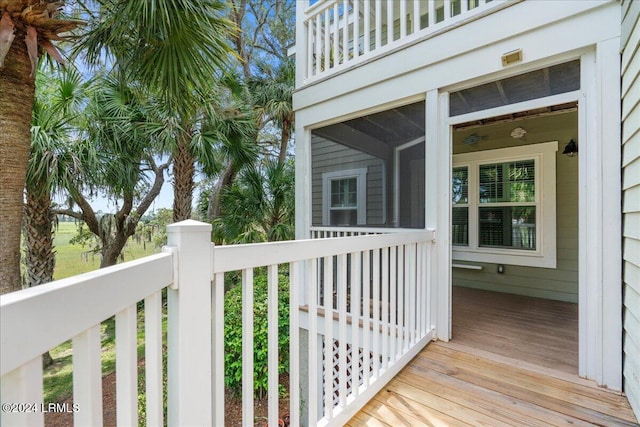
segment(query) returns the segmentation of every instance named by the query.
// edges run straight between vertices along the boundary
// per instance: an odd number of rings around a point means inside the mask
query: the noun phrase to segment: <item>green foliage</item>
[[[156,248],[160,248],[167,243],[167,234],[166,227],[173,222],[173,212],[171,209],[161,208],[150,216],[149,221],[145,221],[146,226],[151,228],[152,236],[152,242]]]
[[[262,165],[243,170],[239,178],[222,196],[223,215],[214,222],[214,233],[217,240],[227,243],[252,243],[256,242],[289,240],[294,237],[294,209],[295,205],[294,190],[294,168],[291,162],[280,164],[274,160],[268,160]]]
[[[235,395],[240,395],[242,387],[242,287],[241,283],[234,286],[225,296],[225,384]],[[265,273],[259,271],[254,278],[254,392],[256,398],[263,398],[268,390],[268,316],[268,294],[267,277]],[[287,272],[281,271],[278,280],[278,370],[279,374],[287,373],[289,369],[289,280]]]

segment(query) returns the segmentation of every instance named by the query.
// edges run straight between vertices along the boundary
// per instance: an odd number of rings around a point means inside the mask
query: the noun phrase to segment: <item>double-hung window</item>
[[[555,159],[557,148],[557,141],[509,148],[454,155],[452,175],[452,234],[453,258],[459,260],[487,262],[552,268],[556,268]]]
[[[366,224],[366,182],[367,168],[361,168],[330,172],[323,174],[323,224],[335,226],[345,226],[362,224]]]

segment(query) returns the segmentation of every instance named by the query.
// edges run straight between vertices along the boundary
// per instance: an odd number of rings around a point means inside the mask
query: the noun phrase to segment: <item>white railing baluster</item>
[[[79,411],[74,412],[74,425],[83,426],[102,426],[103,421],[102,400],[102,378],[101,355],[100,323],[75,336],[72,343],[73,351],[73,394],[74,404],[78,405]]]
[[[136,304],[117,313],[115,317],[116,341],[116,403],[117,425],[134,425],[138,424],[138,411],[137,406],[138,398],[137,375],[137,315]]]
[[[300,337],[299,310],[297,309],[300,305],[300,287],[304,286],[300,280],[300,272],[301,262],[291,262],[289,266],[290,277],[289,282],[289,300],[290,314],[289,343],[289,352],[290,356],[289,367],[290,371],[289,376],[290,383],[289,388],[290,406],[289,404],[290,416],[290,425],[300,425]],[[313,282],[303,282],[306,284]]]
[[[309,384],[308,397],[309,427],[314,427],[321,416],[318,405],[319,401],[319,388],[317,372],[319,368],[318,363],[318,355],[319,351],[318,344],[318,304],[319,288],[320,282],[319,277],[318,264],[319,260],[313,259],[307,262],[305,271],[306,273],[306,281],[312,288],[309,300],[309,313],[308,352],[308,363],[309,371],[308,380]]]
[[[390,278],[390,322],[391,326],[390,337],[390,349],[389,351],[391,363],[395,363],[397,358],[396,349],[397,338],[399,329],[397,323],[397,289],[398,285],[397,278],[397,246],[392,246],[390,252],[390,270],[389,274]]]
[[[411,256],[408,244],[403,245],[404,251],[404,302],[404,310],[403,349],[403,353],[407,351],[410,347],[410,330],[411,326],[410,322],[411,302],[411,276],[412,272],[410,268]]]
[[[268,367],[267,371],[268,377],[268,425],[277,425],[278,421],[278,361],[279,357],[278,316],[279,288],[278,277],[278,265],[269,265],[267,269],[268,291],[267,303],[268,314],[268,343],[267,347],[268,353]]]
[[[333,348],[333,256],[324,257],[323,292],[324,320],[324,354],[323,358],[324,374],[324,416],[330,421],[333,416]]]
[[[364,21],[363,40],[363,45],[364,43],[363,49],[364,55],[368,54],[371,49],[371,5],[370,1],[364,0],[364,10],[363,17]]]
[[[428,243],[427,242],[426,255],[426,262],[427,268],[425,272],[426,279],[425,283],[426,285],[425,297],[427,310],[426,315],[425,325],[427,332],[431,330],[432,320],[431,304],[428,303],[431,295],[432,289],[431,281],[432,275],[431,266],[432,268],[432,251],[433,245]]]
[[[365,388],[370,385],[371,373],[370,374],[371,364],[371,339],[370,341],[371,333],[371,300],[370,263],[370,251],[363,251],[363,258],[362,273],[363,277],[363,324],[362,328],[363,332],[363,380]]]
[[[333,64],[329,64],[331,68],[336,67],[340,62],[340,55],[341,51],[340,46],[340,41],[339,20],[340,22],[339,13],[339,6],[337,1],[334,5],[333,10],[333,51],[332,55],[333,59]]]
[[[452,17],[452,13],[451,0],[443,0],[444,2],[444,6],[443,4],[444,10],[444,16],[443,21],[447,21],[448,20]]]
[[[361,252],[355,252],[351,254],[351,302],[350,306],[351,310],[352,326],[352,353],[351,357],[352,363],[352,394],[357,397],[359,393],[360,375],[360,329],[359,324],[361,317],[361,305],[362,271],[361,267],[362,257]]]
[[[400,24],[400,37],[401,39],[406,37],[407,35],[407,17],[406,4],[407,0],[400,0],[400,14],[399,18]]]
[[[315,47],[314,51],[315,55],[315,74],[316,76],[320,74],[322,70],[323,62],[322,33],[323,35],[322,16],[323,15],[319,14],[316,16],[315,33]]]
[[[252,267],[242,270],[242,375],[242,408],[243,412],[242,421],[242,425],[246,427],[250,427],[254,425],[254,389],[253,385],[254,375],[254,365],[253,361],[254,353],[254,321],[253,316],[254,294],[253,271]]]
[[[394,0],[387,0],[387,39],[386,44],[388,45],[394,41]]]
[[[372,349],[373,361],[373,377],[376,378],[379,376],[380,360],[381,353],[380,344],[380,315],[381,317],[380,308],[380,251],[376,248],[373,252],[372,265],[373,303]]]
[[[339,353],[338,357],[339,363],[339,403],[342,408],[346,407],[347,391],[347,343],[347,266],[347,254],[342,254],[337,256],[337,293],[338,327]]]
[[[412,21],[413,27],[413,32],[414,34],[420,31],[421,22],[420,7],[420,0],[413,0],[413,17]]]
[[[428,0],[428,26],[431,27],[436,24],[436,0]]]
[[[381,275],[382,293],[382,328],[381,332],[382,342],[382,348],[381,353],[383,357],[382,362],[382,369],[387,369],[390,352],[389,351],[389,332],[390,334],[389,325],[389,247],[382,248],[382,271]]]
[[[349,0],[343,0],[343,15],[342,19],[343,25],[343,33],[342,48],[341,52],[342,56],[342,62],[343,64],[348,62],[350,58],[349,57],[349,49],[348,45],[349,41],[349,10],[348,12],[349,6]],[[355,47],[355,39],[354,41],[354,49]]]
[[[145,386],[146,416],[147,426],[160,426],[164,425],[163,395],[163,356],[162,345],[163,341],[162,332],[162,292],[158,291],[145,298],[144,302],[145,320]]]
[[[423,338],[423,316],[425,308],[422,303],[422,301],[424,290],[424,282],[422,279],[422,272],[423,264],[422,260],[423,252],[422,244],[416,244],[416,262],[415,260],[416,275],[416,340]]]
[[[353,0],[353,59],[357,58],[360,54],[359,44],[360,34],[359,35],[360,15],[359,17],[360,9],[359,11],[360,0]]]
[[[405,301],[404,297],[406,285],[405,287],[404,267],[405,263],[404,256],[404,246],[399,244],[397,248],[398,252],[398,256],[397,273],[398,277],[397,282],[398,292],[397,301],[398,305],[397,324],[397,352],[400,357],[404,352],[404,323]]]
[[[43,402],[43,366],[42,357],[39,356],[34,359],[23,364],[21,366],[2,376],[0,394],[3,404],[12,403],[18,403],[39,404]],[[0,414],[0,425],[9,426],[44,426],[44,411],[39,409],[35,411],[5,411],[4,408]]]
[[[375,7],[375,44],[374,49],[379,49],[382,45],[382,0],[376,0]]]
[[[317,42],[314,46],[314,41],[316,40],[314,30],[314,24],[315,22],[313,19],[307,20],[307,66],[306,70],[307,74],[307,79],[317,73],[317,70],[313,67],[315,66],[314,57],[317,63],[317,55],[316,50]]]
[[[410,347],[414,345],[416,341],[416,305],[418,302],[417,296],[416,275],[416,244],[409,244],[409,258],[408,269],[410,276],[409,284],[410,290],[408,303],[410,304],[409,317],[409,345]]]
[[[330,28],[331,24],[329,8],[324,13],[324,20],[323,24],[324,34],[324,43],[323,41],[324,49],[324,64],[323,71],[326,72],[332,67],[331,62],[331,57]]]
[[[223,425],[225,413],[224,384],[224,316],[224,273],[216,273],[214,277],[212,295],[212,318],[213,322],[212,333],[212,353],[213,375],[213,393],[212,397],[213,401],[213,425]]]

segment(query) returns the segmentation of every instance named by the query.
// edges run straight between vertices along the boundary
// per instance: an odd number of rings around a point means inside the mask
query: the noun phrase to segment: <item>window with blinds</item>
[[[557,142],[538,144],[454,155],[451,188],[452,193],[451,238],[455,259],[474,261],[499,262],[509,264],[555,267],[555,157],[557,150]]]

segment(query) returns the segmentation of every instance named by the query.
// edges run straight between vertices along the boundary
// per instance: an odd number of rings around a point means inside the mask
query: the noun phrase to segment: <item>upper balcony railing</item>
[[[279,426],[279,359],[288,353],[290,425],[328,426],[343,425],[433,338],[431,303],[431,266],[434,231],[422,231],[215,247],[210,241],[211,225],[188,221],[168,226],[168,245],[164,253],[6,295],[0,296],[0,369],[3,410],[0,416],[0,425],[44,426],[42,353],[72,338],[74,425],[99,426],[103,423],[101,352],[101,322],[115,315],[116,347],[116,409],[118,425],[139,425],[138,383],[146,388],[146,426],[224,425],[232,420],[225,420],[225,352],[230,345],[225,336],[225,275],[239,277],[242,294],[242,426],[254,426],[254,338],[259,332],[253,323],[257,305],[267,306],[268,400],[268,426]],[[282,332],[278,314],[282,310],[289,312],[289,349],[279,347],[279,336]],[[145,335],[145,375],[138,377],[137,329]],[[254,271],[267,274],[267,297],[262,301],[254,290]],[[289,287],[288,301],[281,301],[278,292]],[[167,363],[166,391],[163,376],[163,358]],[[163,335],[163,319],[166,314],[167,334]],[[307,417],[300,412],[305,406]]]
[[[470,20],[477,19],[502,7],[515,0],[318,0],[312,3],[307,0],[299,2],[300,9],[297,16],[297,31],[296,50],[299,77],[298,86],[312,82],[326,76],[390,51],[399,46],[445,31]]]

